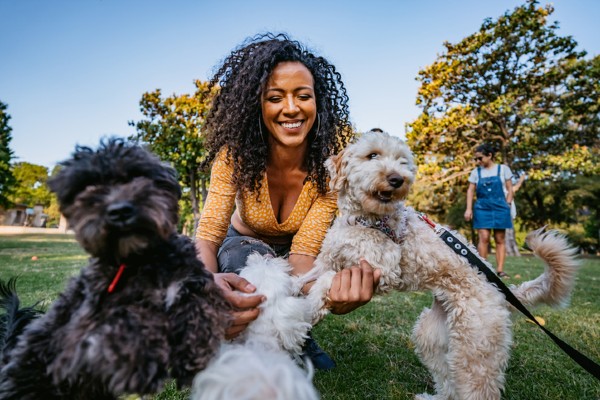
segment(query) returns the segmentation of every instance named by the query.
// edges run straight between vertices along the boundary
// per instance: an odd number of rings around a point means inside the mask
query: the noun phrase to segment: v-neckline
[[[267,172],[265,170],[265,179],[264,179],[266,187],[266,199],[268,202],[269,208],[271,211],[271,215],[278,227],[285,225],[290,219],[295,212],[298,205],[299,201],[304,193],[308,181],[305,181],[302,186],[302,188],[298,196],[290,213],[285,220],[280,223],[275,213],[273,205],[271,201],[270,191]]]

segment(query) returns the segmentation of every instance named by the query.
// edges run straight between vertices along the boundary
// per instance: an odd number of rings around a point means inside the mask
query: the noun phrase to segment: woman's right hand
[[[466,221],[470,221],[471,220],[473,215],[472,216],[472,211],[471,209],[467,209],[464,214],[464,218]]]
[[[249,324],[257,318],[259,314],[258,306],[266,299],[264,295],[244,295],[243,293],[249,294],[255,292],[256,288],[249,282],[245,279],[233,273],[214,273],[213,276],[216,283],[222,290],[224,297],[233,307],[235,311],[232,312],[232,322],[226,332],[226,339],[233,339],[245,330]]]
[[[327,295],[326,307],[330,309],[333,314],[346,314],[367,303],[371,300],[374,293],[379,284],[381,273],[381,269],[374,269],[366,260],[361,259],[358,266],[354,266],[350,268],[346,268],[338,272],[334,277],[330,288]]]

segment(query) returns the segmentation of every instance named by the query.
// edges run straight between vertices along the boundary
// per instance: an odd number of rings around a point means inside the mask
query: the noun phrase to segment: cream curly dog
[[[404,142],[385,133],[368,132],[338,155],[328,160],[332,188],[339,190],[339,215],[326,236],[315,268],[321,275],[309,294],[317,321],[326,314],[326,295],[335,271],[355,265],[362,256],[374,267],[383,270],[378,293],[391,290],[410,291],[430,290],[434,297],[433,308],[423,310],[412,333],[416,351],[433,376],[436,395],[418,394],[416,399],[499,399],[505,383],[504,372],[507,366],[511,341],[510,308],[501,292],[463,258],[453,252],[420,217],[418,213],[403,204],[415,176],[415,167],[411,152]],[[543,303],[560,306],[568,301],[578,264],[575,258],[576,250],[570,247],[564,237],[553,231],[548,232],[536,231],[528,236],[528,244],[546,264],[546,272],[536,279],[510,289],[527,306]]]

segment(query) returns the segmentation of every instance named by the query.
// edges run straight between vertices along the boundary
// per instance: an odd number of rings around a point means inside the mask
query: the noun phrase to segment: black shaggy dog
[[[158,391],[168,378],[176,378],[179,385],[190,385],[195,374],[205,367],[219,346],[229,319],[229,306],[211,277],[197,258],[193,244],[187,237],[177,234],[178,203],[181,193],[174,170],[140,147],[119,139],[110,139],[102,143],[97,151],[79,146],[71,159],[64,161],[62,170],[48,184],[57,195],[61,212],[65,215],[79,242],[91,256],[89,263],[69,284],[48,312],[28,325],[13,346],[7,346],[0,370],[0,399],[114,399],[125,393],[145,394]]]

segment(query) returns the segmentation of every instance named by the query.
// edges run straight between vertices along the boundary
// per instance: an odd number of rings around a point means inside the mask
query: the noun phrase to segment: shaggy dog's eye
[[[102,203],[102,198],[98,196],[85,196],[80,199],[80,202],[83,206],[88,207],[93,207],[98,205]]]
[[[109,188],[91,185],[86,187],[84,191],[78,196],[77,196],[76,200],[85,207],[93,207],[97,205],[102,203],[104,196],[109,192]]]
[[[366,157],[369,159],[375,159],[379,156],[378,153],[371,153]]]

